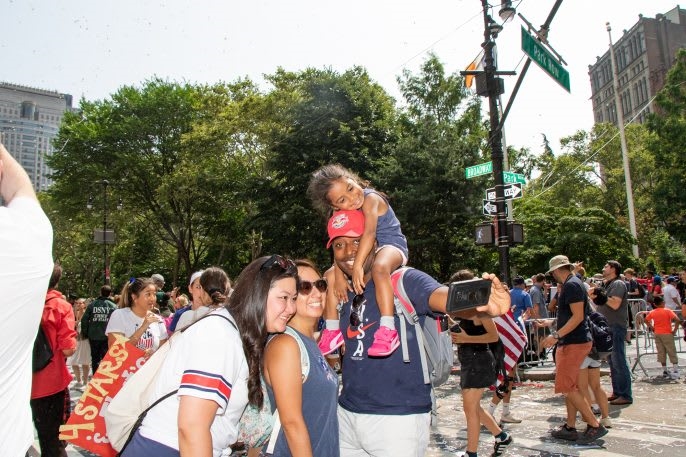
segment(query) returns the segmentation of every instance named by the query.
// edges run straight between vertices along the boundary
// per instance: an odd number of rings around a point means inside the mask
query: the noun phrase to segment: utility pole
[[[624,127],[624,120],[623,113],[620,101],[618,74],[611,33],[610,23],[608,21],[606,25],[609,38],[610,60],[611,58],[615,105],[619,130],[626,189],[630,230],[632,236],[636,241],[637,235],[631,176],[629,160]],[[639,253],[638,246],[635,241],[632,245],[632,252],[634,257],[639,258]]]
[[[102,234],[98,234],[98,230],[94,230],[94,242],[103,244],[104,279],[103,284],[108,285],[110,284],[110,271],[107,244],[115,242],[115,234],[113,230],[108,231],[108,214],[109,210],[108,203],[108,187],[110,184],[109,180],[104,179],[102,180],[96,181],[103,186],[103,227]],[[87,209],[92,210],[94,206],[94,200],[92,195],[90,195],[87,204]],[[123,209],[122,200],[120,197],[116,208],[119,210]]]
[[[487,94],[489,101],[489,113],[490,129],[488,142],[491,153],[492,166],[495,184],[496,200],[496,211],[497,242],[499,257],[499,265],[500,279],[506,283],[510,282],[509,252],[510,244],[507,221],[504,191],[502,133],[498,104],[499,96],[504,93],[504,84],[502,78],[497,77],[497,69],[493,51],[495,46],[494,36],[502,29],[491,17],[489,13],[489,6],[487,0],[481,0],[484,20],[484,42],[482,46],[484,50],[484,71],[486,80]]]

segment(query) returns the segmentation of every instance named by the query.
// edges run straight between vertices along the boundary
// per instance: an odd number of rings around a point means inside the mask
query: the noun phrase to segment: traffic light
[[[475,241],[476,245],[491,245],[495,244],[495,237],[493,224],[489,222],[486,222],[476,225],[475,230]]]
[[[524,241],[523,225],[519,223],[509,222],[508,225],[508,233],[509,241],[511,246],[522,244]]]

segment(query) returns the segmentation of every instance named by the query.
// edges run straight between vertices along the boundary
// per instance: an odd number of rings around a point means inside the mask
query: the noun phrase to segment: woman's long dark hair
[[[288,261],[288,265],[284,268],[277,262],[266,268],[261,268],[274,257],[264,256],[253,261],[242,271],[238,277],[226,308],[237,323],[249,369],[248,386],[248,395],[249,403],[261,409],[263,402],[263,393],[261,387],[260,375],[262,358],[268,335],[265,318],[268,293],[274,282],[284,278],[294,278],[298,282],[297,268],[292,262]]]

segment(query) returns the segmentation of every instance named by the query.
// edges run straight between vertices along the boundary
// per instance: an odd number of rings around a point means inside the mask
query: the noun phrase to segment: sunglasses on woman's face
[[[364,295],[357,295],[353,298],[350,317],[350,326],[356,327],[360,325],[361,321],[359,317],[358,311],[360,307],[365,301]]]
[[[270,257],[261,265],[260,270],[261,271],[269,270],[275,266],[279,267],[285,271],[296,267],[293,261],[276,254]]]
[[[320,293],[325,293],[327,289],[327,283],[325,279],[320,279],[313,282],[309,281],[301,280],[298,286],[298,292],[303,295],[309,295],[312,291],[315,286]]]

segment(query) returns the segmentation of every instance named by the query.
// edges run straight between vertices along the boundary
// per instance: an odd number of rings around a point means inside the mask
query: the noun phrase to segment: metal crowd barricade
[[[645,376],[649,376],[646,366],[643,364],[642,359],[647,356],[652,356],[656,362],[657,358],[657,350],[655,344],[655,338],[653,333],[648,331],[648,327],[645,320],[645,316],[649,313],[648,306],[644,299],[633,299],[629,300],[632,311],[634,314],[634,329],[629,330],[635,337],[636,356],[631,370],[633,375],[637,366],[641,368]],[[682,327],[680,325],[674,338],[677,354],[682,353],[686,353],[686,345],[684,343]],[[680,310],[674,312],[681,318]]]
[[[545,318],[543,319],[530,319],[525,322],[527,341],[527,346],[524,350],[520,361],[517,365],[518,368],[530,368],[534,366],[539,366],[554,365],[551,349],[547,349],[544,351],[545,357],[541,359],[540,354],[541,350],[538,346],[538,327],[533,323],[536,321],[543,322],[546,329],[553,329],[556,323],[556,318]]]

